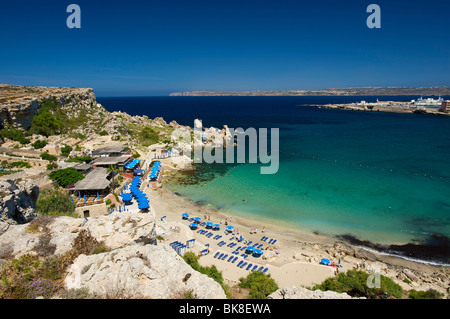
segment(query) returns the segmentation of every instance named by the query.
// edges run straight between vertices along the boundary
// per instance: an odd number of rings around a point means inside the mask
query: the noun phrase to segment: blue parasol
[[[253,256],[258,257],[256,256],[260,256],[264,253],[259,249],[254,249],[253,252]]]
[[[253,252],[255,248],[252,246],[248,246],[245,251],[247,254],[247,252],[252,253]]]
[[[320,264],[327,265],[331,264],[330,263],[330,260],[325,258],[323,258],[322,260],[321,258]]]
[[[200,223],[201,222],[201,218],[199,217],[195,217],[193,218],[195,222]]]

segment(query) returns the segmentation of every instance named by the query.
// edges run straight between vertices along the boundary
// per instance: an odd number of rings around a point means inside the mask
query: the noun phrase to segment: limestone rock
[[[270,295],[269,294],[268,299],[360,299],[360,298],[354,298],[345,293],[339,293],[331,291],[311,290],[301,287],[290,286],[292,287],[283,287],[279,289]],[[366,298],[361,298],[362,300]]]
[[[69,270],[65,282],[68,289],[86,288],[92,293],[102,296],[117,298],[162,298],[166,299],[178,297],[182,298],[184,293],[190,292],[198,298],[226,298],[221,286],[212,279],[195,271],[178,256],[174,250],[165,245],[160,246],[148,245],[143,246],[137,245],[132,245],[111,252],[88,256],[84,255],[79,256]]]
[[[39,188],[32,180],[22,180],[18,181],[8,180],[0,180],[0,217],[2,222],[10,224],[22,224],[30,221],[36,217],[37,215],[35,211],[36,207],[36,202],[39,195]]]

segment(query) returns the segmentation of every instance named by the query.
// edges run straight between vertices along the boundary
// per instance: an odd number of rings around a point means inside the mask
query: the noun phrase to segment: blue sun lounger
[[[237,261],[238,257],[237,256],[233,258],[235,259],[232,260],[232,263],[235,263]]]
[[[245,262],[239,267],[241,268],[245,267],[247,264],[247,262]]]
[[[262,266],[256,271],[258,272],[262,271],[264,268],[264,266]]]
[[[218,258],[219,259],[221,259],[222,258],[224,254],[222,252]]]
[[[258,267],[259,266],[255,265],[254,266],[251,270],[251,271],[255,271]]]
[[[227,261],[230,262],[234,257],[235,256],[230,256]]]
[[[268,268],[265,268],[263,271],[263,273],[266,273],[268,270]]]
[[[277,242],[276,238],[272,243],[273,244],[275,244]]]
[[[251,262],[250,265],[249,263],[246,269],[247,270],[249,270],[252,266]]]
[[[237,264],[237,267],[240,267],[242,264],[243,263],[245,262],[242,260]]]
[[[273,240],[272,237],[269,241],[270,245],[271,244]]]
[[[215,253],[214,258],[218,258],[216,257],[219,256],[220,252],[216,252],[216,255]]]
[[[225,260],[228,256],[228,254],[225,254],[221,259],[221,260]]]

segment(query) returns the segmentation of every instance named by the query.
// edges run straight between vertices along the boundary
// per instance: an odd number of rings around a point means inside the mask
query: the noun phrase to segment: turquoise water
[[[351,136],[361,134],[368,128],[363,126],[359,132],[356,126],[351,135],[337,137],[330,128],[328,133],[315,134],[316,128],[296,126],[285,127],[289,132],[287,136],[303,136],[303,142],[282,143],[279,172],[273,175],[260,175],[260,164],[247,164],[226,167],[226,174],[215,173],[215,179],[194,185],[173,185],[174,190],[194,200],[213,205],[225,211],[245,217],[264,217],[289,227],[332,235],[348,233],[362,239],[385,244],[409,242],[423,238],[433,233],[450,235],[449,198],[449,180],[440,176],[446,169],[445,162],[431,156],[422,160],[427,161],[429,167],[422,167],[412,158],[408,157],[393,159],[392,151],[387,145],[362,153],[366,143],[350,142]],[[332,148],[323,148],[323,145],[329,145],[332,135],[335,143]],[[365,140],[370,143],[370,137]]]
[[[360,239],[382,244],[426,243],[433,234],[450,238],[450,118],[443,116],[408,114],[395,114],[321,109],[297,105],[309,103],[330,103],[334,101],[332,97],[313,97],[291,98],[208,98],[164,100],[165,105],[172,102],[165,117],[167,121],[174,119],[183,124],[193,126],[186,118],[202,118],[205,126],[254,127],[280,128],[280,170],[274,175],[260,175],[260,167],[266,164],[198,164],[196,176],[186,175],[185,183],[171,185],[172,190],[192,199],[218,208],[226,213],[275,223],[292,228],[334,236],[348,234]],[[183,106],[185,114],[176,118],[176,110]],[[354,101],[376,99],[376,97],[354,97]],[[192,105],[191,114],[186,110],[186,105]],[[448,241],[442,249],[448,252]]]

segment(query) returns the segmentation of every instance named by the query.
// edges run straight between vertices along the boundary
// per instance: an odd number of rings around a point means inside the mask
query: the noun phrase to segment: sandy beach
[[[237,266],[244,251],[240,250],[238,255],[232,254],[236,247],[245,247],[246,243],[240,242],[231,248],[226,245],[237,240],[231,240],[232,234],[226,235],[224,231],[225,227],[225,220],[239,230],[239,234],[247,241],[251,240],[255,244],[263,244],[262,249],[264,253],[262,257],[247,256],[246,261],[254,265],[268,267],[268,272],[280,287],[293,286],[309,288],[324,281],[328,277],[335,276],[337,269],[341,272],[356,268],[365,270],[370,273],[379,273],[393,279],[405,290],[425,290],[432,288],[445,293],[450,284],[447,278],[434,278],[440,273],[449,271],[449,267],[436,266],[407,260],[392,256],[381,254],[345,243],[334,238],[263,223],[257,221],[229,215],[207,206],[189,200],[173,193],[161,185],[155,191],[151,186],[143,185],[158,223],[158,232],[163,235],[166,244],[176,241],[185,242],[191,239],[195,239],[195,247],[187,249],[197,254],[209,244],[209,254],[201,257],[199,263],[206,266],[214,265],[222,272],[225,280],[231,285],[237,284],[240,278],[245,276],[251,271]],[[221,224],[221,231],[207,230],[215,234],[209,238],[189,228],[191,221],[181,219],[183,213],[188,213],[190,217],[199,217],[203,220]],[[336,264],[340,263],[341,267],[324,266],[319,263],[322,258],[326,258]],[[277,240],[274,246],[265,241],[260,241],[263,236]],[[216,252],[228,254],[227,259],[221,260],[214,257]],[[234,263],[227,261],[229,256],[237,256],[238,260]],[[415,274],[417,280],[408,280],[414,276],[407,277],[411,273]],[[223,236],[218,240],[213,239],[216,234]],[[227,243],[222,246],[217,245],[222,240]],[[252,228],[258,229],[257,233],[251,233]],[[265,232],[261,232],[264,226]]]

